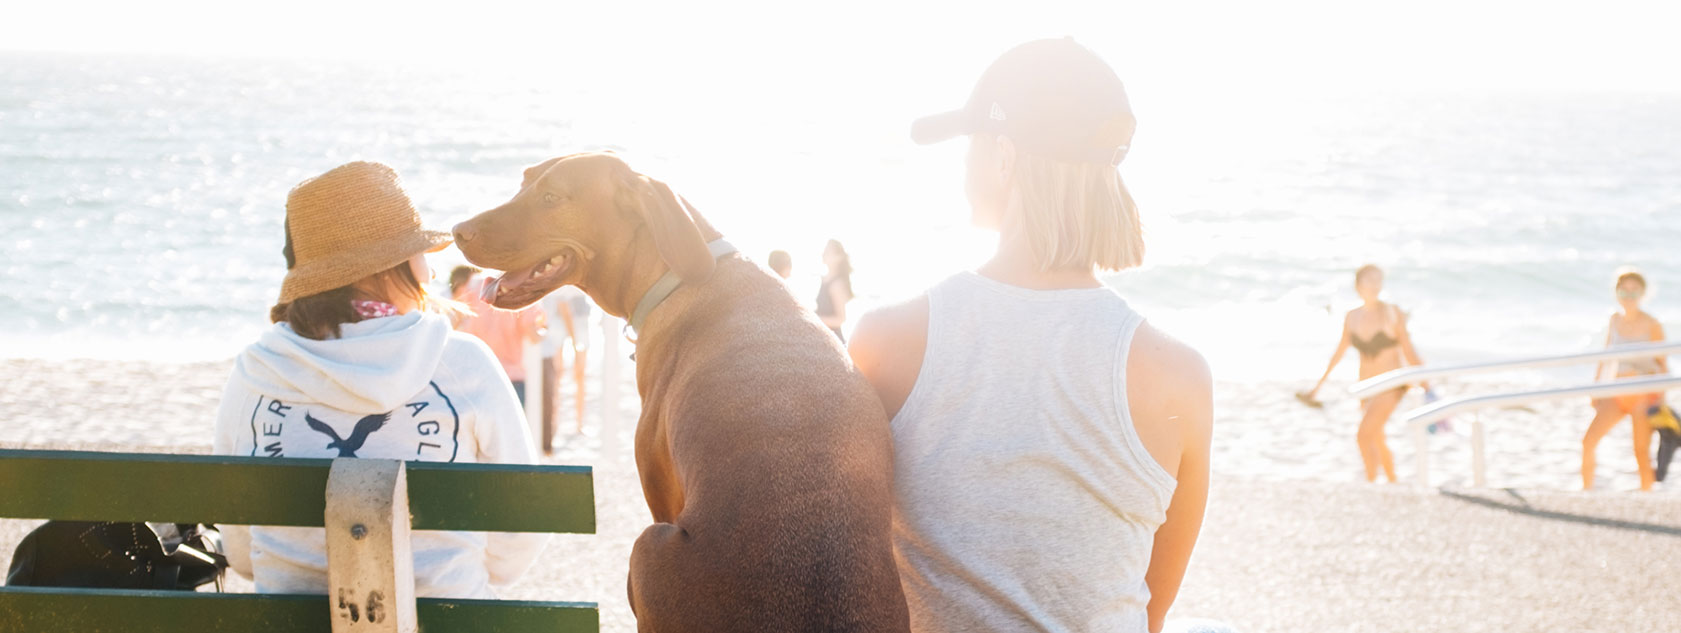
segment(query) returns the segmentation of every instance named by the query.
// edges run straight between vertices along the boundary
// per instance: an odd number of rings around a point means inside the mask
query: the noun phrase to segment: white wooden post
[[[601,426],[600,431],[602,439],[601,467],[612,462],[618,451],[618,435],[621,364],[623,357],[620,344],[624,325],[623,320],[601,311],[601,330],[603,334],[601,381]]]
[[[542,435],[542,417],[544,392],[543,375],[541,342],[525,344],[522,363],[525,371],[524,406],[533,439],[540,442]]]
[[[1472,423],[1472,435],[1471,439],[1472,447],[1473,482],[1475,487],[1481,488],[1486,486],[1485,437],[1484,426],[1479,414],[1473,414]]]
[[[333,633],[416,633],[417,627],[413,562],[410,538],[410,518],[405,469],[402,461],[352,458],[338,458],[332,462],[326,492],[325,524],[328,565],[328,595]]]
[[[1429,467],[1428,422],[1421,420],[1410,425],[1415,445],[1415,456],[1417,485],[1428,488],[1429,484]]]

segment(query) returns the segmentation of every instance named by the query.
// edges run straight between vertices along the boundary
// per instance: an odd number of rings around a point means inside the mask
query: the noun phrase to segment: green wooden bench
[[[448,632],[500,631],[591,632],[599,630],[599,614],[595,603],[414,598],[410,529],[518,532],[595,533],[593,474],[589,467],[456,464],[359,459],[306,459],[52,451],[0,450],[0,518],[100,521],[202,523],[327,527],[330,588],[327,595],[283,595],[18,587],[0,588],[0,632],[17,633],[56,631],[147,633],[289,633],[409,631]]]

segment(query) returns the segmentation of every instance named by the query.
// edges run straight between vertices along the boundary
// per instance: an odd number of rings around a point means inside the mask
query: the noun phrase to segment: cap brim
[[[955,110],[919,118],[912,123],[911,132],[912,141],[920,145],[933,144],[972,133],[964,110]]]

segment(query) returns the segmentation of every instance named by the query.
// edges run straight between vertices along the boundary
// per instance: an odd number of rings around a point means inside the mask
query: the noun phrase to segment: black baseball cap
[[[1022,151],[1050,159],[1118,165],[1128,151],[1136,124],[1121,79],[1096,53],[1068,38],[1031,41],[1005,52],[980,76],[964,108],[917,119],[912,126],[912,139],[921,145],[979,132],[993,132],[1010,138]]]

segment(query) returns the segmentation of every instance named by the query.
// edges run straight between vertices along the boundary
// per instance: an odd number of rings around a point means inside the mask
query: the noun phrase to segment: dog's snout
[[[454,240],[458,243],[464,243],[473,240],[476,236],[477,231],[471,226],[469,222],[463,222],[456,225],[453,229]]]

